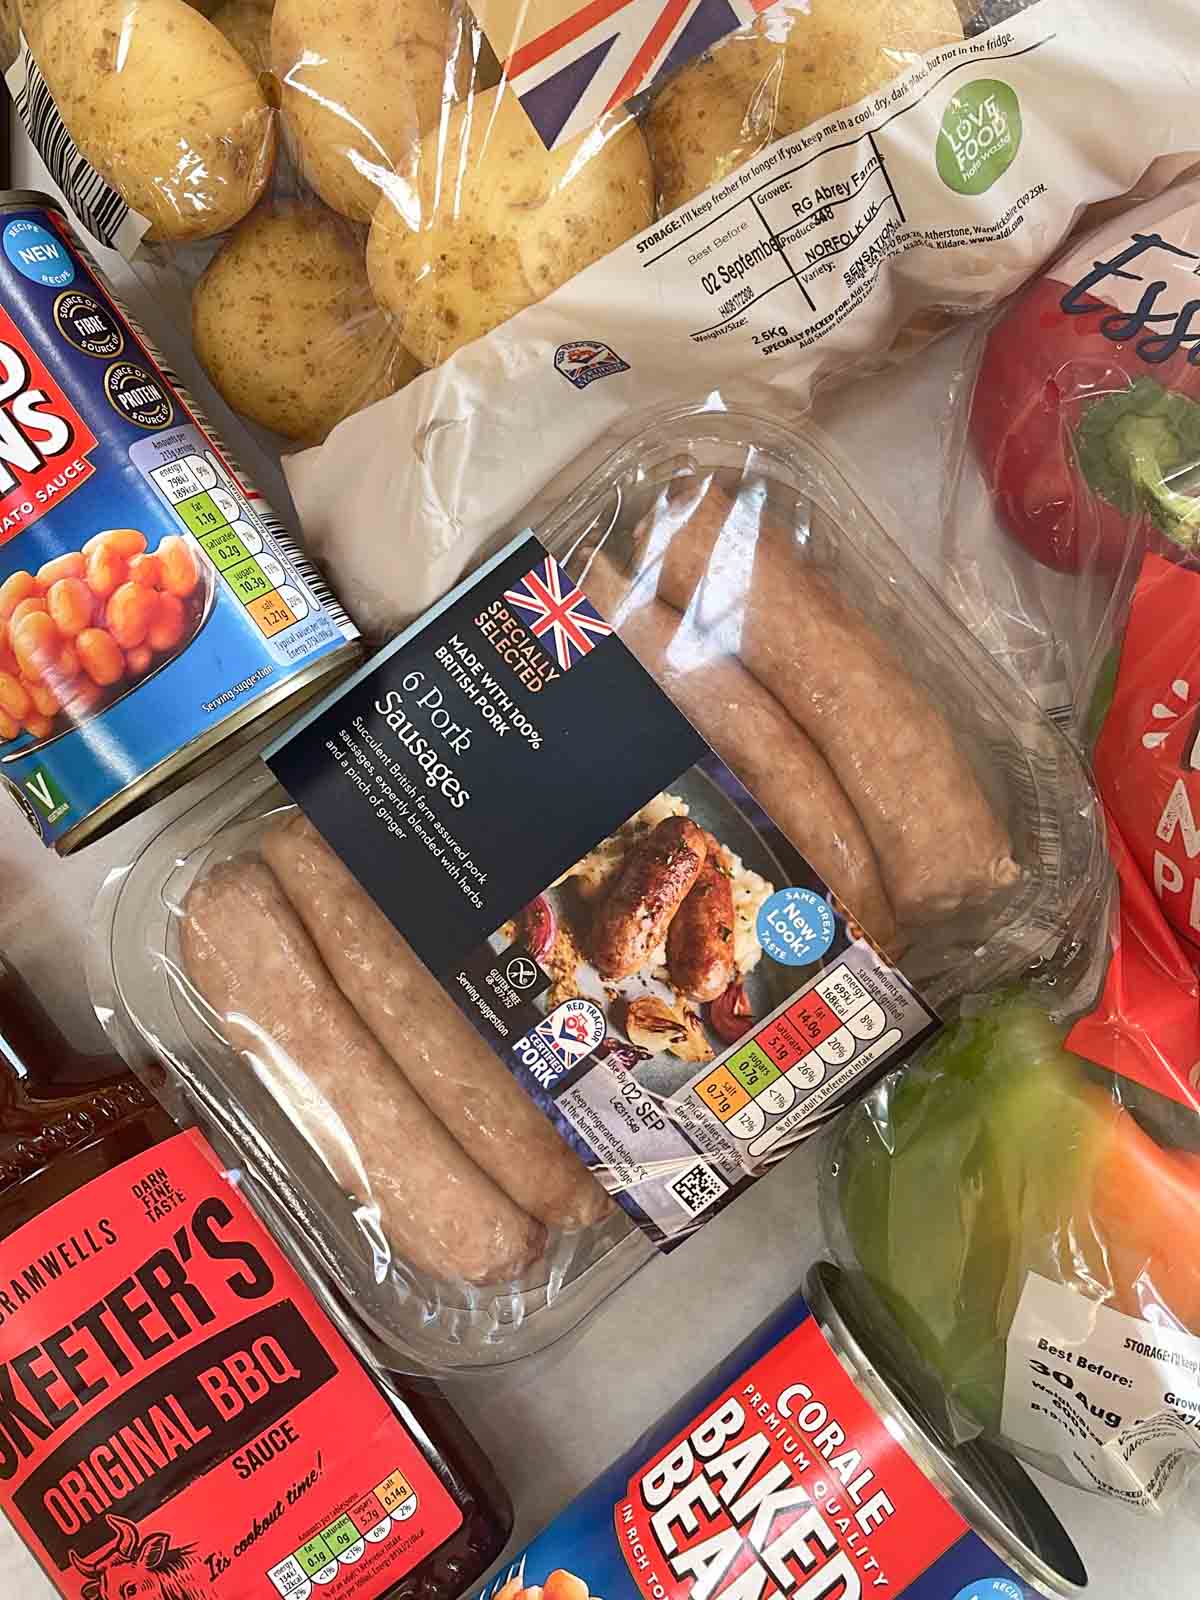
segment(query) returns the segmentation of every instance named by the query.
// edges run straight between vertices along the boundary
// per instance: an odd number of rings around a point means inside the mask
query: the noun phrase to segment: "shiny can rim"
[[[347,641],[277,686],[270,693],[252,701],[164,759],[84,817],[55,841],[46,841],[38,820],[14,783],[7,779],[0,783],[0,792],[8,795],[49,848],[64,858],[93,843],[240,749],[244,749],[329,688],[360,661],[363,650],[359,641]]]
[[[18,189],[0,189],[0,212],[12,209],[26,209],[32,207],[52,210],[69,221],[69,216],[63,204],[47,193],[41,191]]]
[[[981,1438],[953,1446],[943,1443],[885,1344],[872,1336],[866,1312],[850,1274],[824,1260],[811,1268],[805,1288],[809,1307],[839,1360],[914,1461],[976,1533],[1019,1578],[1048,1595],[1065,1599],[1085,1593],[1089,1579],[1082,1560],[1063,1524],[1022,1466],[1010,1455]]]

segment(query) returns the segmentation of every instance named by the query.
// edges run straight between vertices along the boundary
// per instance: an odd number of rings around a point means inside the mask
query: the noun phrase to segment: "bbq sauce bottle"
[[[18,975],[0,956],[0,1505],[67,1600],[110,1600],[124,1593],[203,1600],[454,1600],[498,1557],[512,1526],[511,1506],[489,1463],[436,1387],[367,1370],[264,1228],[198,1130],[178,1127],[118,1057],[82,1055],[65,1040]]]

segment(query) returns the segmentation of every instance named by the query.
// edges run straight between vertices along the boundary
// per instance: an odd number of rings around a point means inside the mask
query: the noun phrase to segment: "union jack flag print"
[[[509,9],[493,0],[484,0],[483,24],[505,65],[506,75],[546,147],[553,148],[583,132],[605,114],[651,86],[657,77],[680,66],[731,32],[747,25],[776,0],[588,0],[577,7],[564,0],[558,19],[543,27],[560,6],[535,3],[521,9],[517,36],[510,45],[493,35],[490,12]]]
[[[530,630],[564,672],[583,658],[603,639],[612,635],[614,629],[599,616],[580,588],[571,581],[552,557],[547,556],[511,589],[505,591],[504,599],[517,610]]]

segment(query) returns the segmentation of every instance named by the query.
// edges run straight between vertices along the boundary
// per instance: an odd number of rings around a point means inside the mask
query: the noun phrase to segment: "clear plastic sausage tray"
[[[865,916],[838,891],[871,878],[884,912],[871,911],[873,941],[931,1007],[946,1014],[965,996],[1027,975],[1060,993],[1079,979],[1090,921],[1104,914],[1107,880],[1095,797],[1075,750],[973,640],[903,555],[903,522],[868,501],[827,440],[744,413],[692,406],[662,415],[617,450],[535,529],[536,535],[705,738],[781,831],[780,805],[789,807],[787,836],[817,867],[851,939],[867,941]],[[92,1000],[112,1039],[178,1117],[201,1124],[270,1225],[341,1302],[373,1350],[392,1367],[448,1372],[493,1366],[539,1351],[564,1335],[655,1252],[620,1208],[582,1228],[553,1229],[535,1262],[504,1282],[445,1281],[406,1260],[403,1238],[385,1237],[362,1151],[347,1147],[337,1087],[315,1088],[294,1065],[264,1069],[262,1052],[231,1048],[221,1031],[232,1026],[199,996],[186,970],[180,932],[190,891],[233,864],[257,863],[261,841],[294,807],[269,770],[258,761],[165,829],[105,886],[92,932]],[[397,1094],[421,1094],[422,1078],[395,1059]],[[746,737],[765,728],[779,734],[767,762]],[[666,647],[656,655],[644,624],[653,614],[667,629]],[[801,785],[794,752],[807,751],[820,782]],[[821,795],[834,796],[849,820],[821,811]],[[883,847],[889,838],[908,864],[903,875]],[[653,1068],[635,1049],[621,1070]],[[699,579],[684,595],[680,569]],[[707,1027],[712,1007],[688,1014]],[[751,704],[769,720],[748,722]],[[272,1034],[265,1057],[283,1048]]]

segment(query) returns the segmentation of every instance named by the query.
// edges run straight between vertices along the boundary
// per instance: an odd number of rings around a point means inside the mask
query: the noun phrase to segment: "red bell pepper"
[[[1195,300],[1179,304],[1178,275],[1170,289],[1155,276],[1157,250],[1191,257],[1156,235],[1134,235],[1132,242],[1073,284],[1045,275],[1019,295],[996,322],[987,339],[972,398],[970,429],[979,464],[1005,529],[1044,565],[1066,572],[1116,569],[1128,554],[1152,549],[1167,555],[1200,548],[1200,279]],[[1124,285],[1145,282],[1137,308],[1122,312],[1102,296],[1118,280]]]

